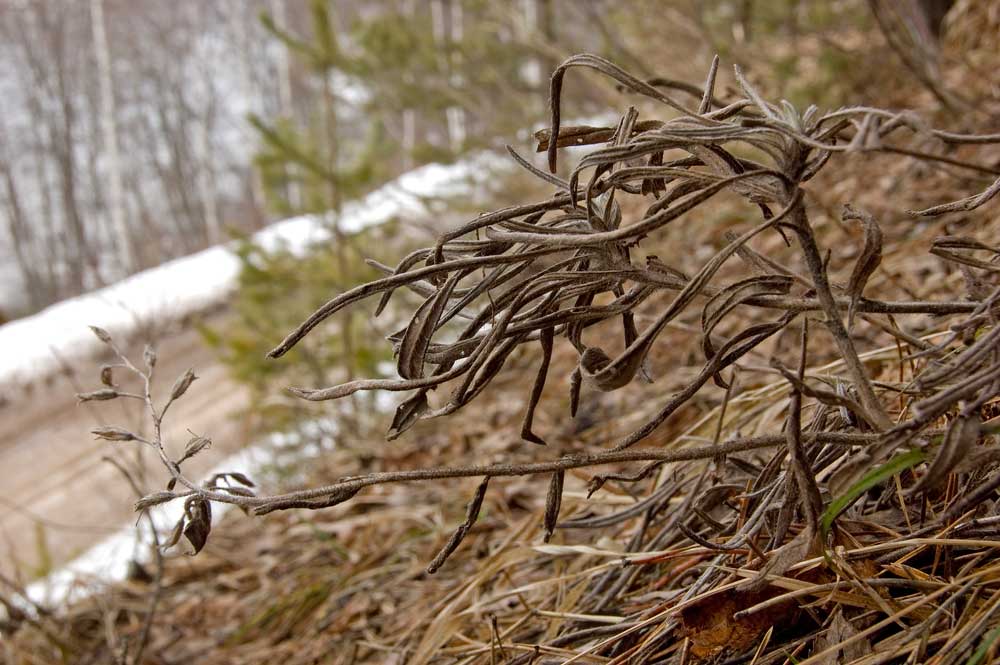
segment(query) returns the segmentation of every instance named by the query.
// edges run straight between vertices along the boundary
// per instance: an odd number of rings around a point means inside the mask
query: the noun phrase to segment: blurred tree
[[[276,340],[280,339],[319,303],[343,289],[343,285],[376,277],[376,272],[361,259],[361,253],[375,255],[394,231],[390,226],[366,230],[351,240],[359,251],[351,251],[342,264],[335,245],[328,243],[317,244],[304,253],[292,251],[286,247],[266,248],[246,240],[241,242],[237,251],[241,267],[233,309],[234,318],[221,329],[202,328],[204,339],[217,349],[234,377],[251,390],[250,410],[256,420],[255,425],[267,430],[289,430],[315,419],[317,412],[330,409],[292,398],[276,398],[283,388],[292,385],[328,385],[344,378],[336,374],[349,356],[356,371],[367,376],[380,376],[380,362],[391,359],[384,344],[355,344],[349,347],[346,341],[381,338],[383,333],[371,330],[372,323],[361,317],[343,319],[338,334],[316,337],[280,363],[266,360],[265,355]],[[355,430],[361,426],[360,417],[370,398],[360,395],[349,412],[341,412],[340,422]],[[343,335],[343,325],[352,325],[350,335]]]
[[[351,58],[342,52],[328,3],[323,0],[312,0],[311,5],[311,35],[307,37],[292,34],[280,26],[270,14],[262,14],[262,21],[267,30],[281,41],[312,73],[320,91],[319,114],[306,127],[296,128],[287,120],[269,124],[254,114],[249,120],[261,135],[263,147],[255,160],[262,173],[266,195],[279,212],[287,214],[311,213],[324,215],[332,231],[338,272],[344,280],[336,286],[341,292],[351,287],[349,259],[352,252],[350,238],[344,233],[339,219],[344,201],[355,197],[378,180],[379,149],[381,133],[376,117],[369,126],[370,139],[353,164],[345,167],[340,107],[341,101],[333,88],[350,84],[354,66]],[[344,368],[349,381],[355,374],[355,345],[351,313],[344,313],[340,333],[344,356],[338,364]],[[291,200],[292,191],[301,197],[301,202]]]

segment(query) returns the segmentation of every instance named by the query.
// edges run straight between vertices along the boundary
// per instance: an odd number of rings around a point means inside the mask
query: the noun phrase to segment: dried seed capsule
[[[95,326],[89,326],[97,338],[104,343],[108,344],[112,344],[113,342],[112,338],[109,333],[105,330],[99,327]]]
[[[194,435],[186,445],[184,452],[178,463],[182,462],[194,456],[206,448],[211,446],[212,442],[210,438]]]
[[[136,502],[133,509],[137,512],[144,510],[148,508],[171,500],[177,497],[175,493],[168,491],[161,491],[152,493],[143,497]]]
[[[92,430],[92,433],[98,438],[113,441],[131,441],[137,438],[134,434],[122,428],[114,426],[102,426]]]
[[[155,351],[150,345],[145,345],[143,355],[144,361],[148,369],[152,369],[156,366],[157,356]]]
[[[173,386],[171,392],[171,400],[175,400],[181,397],[187,390],[190,386],[192,382],[198,378],[191,369],[189,369],[180,377],[179,377]]]
[[[79,402],[96,401],[104,401],[114,399],[120,396],[119,395],[118,391],[110,388],[103,389],[86,393],[77,393],[76,396]]]

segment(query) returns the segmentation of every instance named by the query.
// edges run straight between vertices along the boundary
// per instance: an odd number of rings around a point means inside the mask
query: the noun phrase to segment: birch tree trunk
[[[90,7],[93,38],[99,78],[102,135],[108,158],[108,207],[112,230],[115,236],[115,244],[124,272],[129,275],[136,268],[131,236],[126,215],[126,203],[123,189],[121,164],[117,132],[116,107],[114,99],[113,76],[103,8],[103,0],[91,0]]]

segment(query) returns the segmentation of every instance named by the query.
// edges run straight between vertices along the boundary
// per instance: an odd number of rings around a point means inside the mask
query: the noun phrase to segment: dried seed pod
[[[132,441],[137,439],[136,435],[129,431],[117,426],[101,426],[90,431],[99,439],[122,442],[127,441]]]
[[[108,387],[114,388],[115,386],[113,380],[113,371],[111,366],[105,365],[100,368],[100,380],[102,384]]]
[[[167,502],[177,497],[176,493],[169,491],[161,491],[152,493],[141,498],[134,504],[134,510],[138,512],[159,504]]]
[[[102,342],[109,345],[113,343],[112,338],[108,332],[102,328],[95,326],[89,326],[89,327],[98,339]]]
[[[198,378],[194,373],[192,369],[187,369],[183,375],[176,380],[171,390],[171,400],[175,400],[183,396],[193,381]]]
[[[203,450],[211,446],[212,442],[210,438],[194,435],[188,442],[185,447],[184,453],[178,461],[180,463],[189,459],[199,453]]]
[[[77,402],[100,401],[106,401],[119,397],[119,393],[116,389],[108,388],[85,393],[76,393]]]
[[[143,355],[144,362],[149,370],[151,370],[156,366],[157,356],[155,350],[151,346],[147,344],[144,348]]]

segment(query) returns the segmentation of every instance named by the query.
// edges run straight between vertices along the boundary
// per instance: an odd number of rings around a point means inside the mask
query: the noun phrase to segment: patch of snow
[[[95,324],[115,336],[127,336],[147,322],[172,322],[222,302],[235,286],[240,266],[231,243],[216,246],[136,274],[105,288],[57,303],[34,315],[0,326],[0,386],[12,386],[32,382],[59,370],[59,357],[70,363],[92,356],[99,351],[101,345],[87,327]],[[448,165],[429,164],[410,171],[359,200],[346,203],[339,219],[342,230],[350,233],[381,224],[397,217],[422,213],[424,199],[472,193],[481,182],[476,181],[511,165],[510,160],[495,153],[482,152]],[[267,249],[284,248],[299,255],[310,247],[331,238],[330,226],[322,216],[300,216],[276,223],[257,233],[253,239]]]

